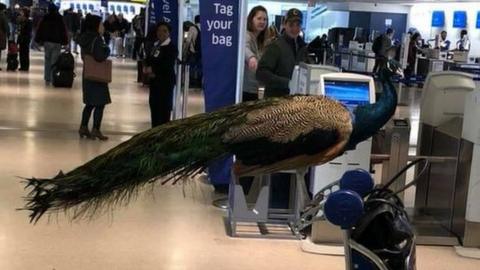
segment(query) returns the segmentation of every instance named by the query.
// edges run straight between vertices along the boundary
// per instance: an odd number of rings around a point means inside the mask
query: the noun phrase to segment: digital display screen
[[[325,96],[332,98],[341,102],[345,105],[350,109],[354,109],[359,105],[370,104],[370,95],[369,82],[342,81],[338,80],[324,80]]]
[[[465,11],[455,11],[453,15],[453,27],[456,28],[465,28],[467,23],[467,15]]]
[[[444,27],[445,23],[445,15],[444,11],[433,11],[432,16],[432,27]]]

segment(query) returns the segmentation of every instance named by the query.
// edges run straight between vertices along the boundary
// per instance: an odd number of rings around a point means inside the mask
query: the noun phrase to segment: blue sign
[[[480,29],[480,11],[477,12],[476,24],[476,28],[479,29]]]
[[[240,11],[239,0],[214,0],[212,1],[200,1],[201,37],[203,82],[203,86],[205,98],[205,107],[207,112],[211,112],[223,107],[231,105],[235,103],[236,91],[239,26],[239,13]],[[232,158],[230,157],[211,165],[208,170],[210,181],[214,184],[229,184],[230,180],[230,173],[232,162]]]
[[[433,11],[432,16],[432,27],[444,27],[445,25],[445,12],[443,11]]]
[[[150,0],[148,4],[148,25],[154,25],[159,22],[162,21],[169,23],[171,27],[172,31],[170,35],[172,42],[177,43],[178,35],[178,0],[161,0],[163,1],[155,0]]]
[[[456,28],[465,28],[467,23],[467,13],[464,11],[455,11],[453,15],[453,27]]]

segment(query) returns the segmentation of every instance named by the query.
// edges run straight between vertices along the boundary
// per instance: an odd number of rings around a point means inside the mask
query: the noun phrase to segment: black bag
[[[415,269],[415,239],[414,232],[403,204],[399,197],[390,190],[386,189],[375,189],[365,202],[365,214],[360,220],[352,233],[352,239],[372,251],[383,260],[389,269],[404,270],[411,270]]]
[[[382,45],[383,35],[381,35],[377,37],[374,41],[372,45],[372,51],[376,54],[378,54],[380,50]]]
[[[75,74],[72,70],[61,70],[55,67],[52,70],[52,75],[53,79],[52,83],[54,87],[71,88],[73,85]]]
[[[16,71],[18,69],[19,63],[18,58],[18,54],[9,54],[11,53],[7,54],[7,71]]]
[[[67,71],[73,71],[75,67],[75,61],[73,56],[69,51],[65,51],[61,53],[58,58],[54,65],[57,69]]]

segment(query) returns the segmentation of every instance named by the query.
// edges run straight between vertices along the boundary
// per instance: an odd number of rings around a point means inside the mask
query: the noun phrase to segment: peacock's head
[[[404,75],[403,73],[403,69],[401,67],[400,63],[393,59],[388,59],[390,60],[386,61],[385,65],[382,69],[379,75],[380,75],[380,78],[383,79],[391,78],[395,76],[400,76],[402,79]]]

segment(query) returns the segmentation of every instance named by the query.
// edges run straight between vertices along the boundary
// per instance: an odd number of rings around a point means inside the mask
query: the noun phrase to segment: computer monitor
[[[375,103],[375,86],[373,78],[371,76],[349,73],[329,73],[321,75],[320,82],[321,94],[341,102],[347,106],[351,110],[362,104]],[[348,150],[348,154],[342,155],[331,161],[320,166],[313,167],[312,172],[312,178],[310,186],[311,193],[315,194],[323,188],[341,177],[346,170],[356,169],[360,168],[366,170],[370,170],[370,161],[372,145],[372,138],[358,144],[354,150]]]
[[[332,98],[341,102],[349,108],[352,109],[356,108],[359,105],[370,104],[369,87],[369,82],[357,82],[337,80],[324,80],[325,96]]]
[[[353,110],[358,106],[375,102],[375,85],[372,77],[368,76],[350,73],[329,73],[321,76],[320,84],[321,90],[321,94],[341,102],[351,110]]]

